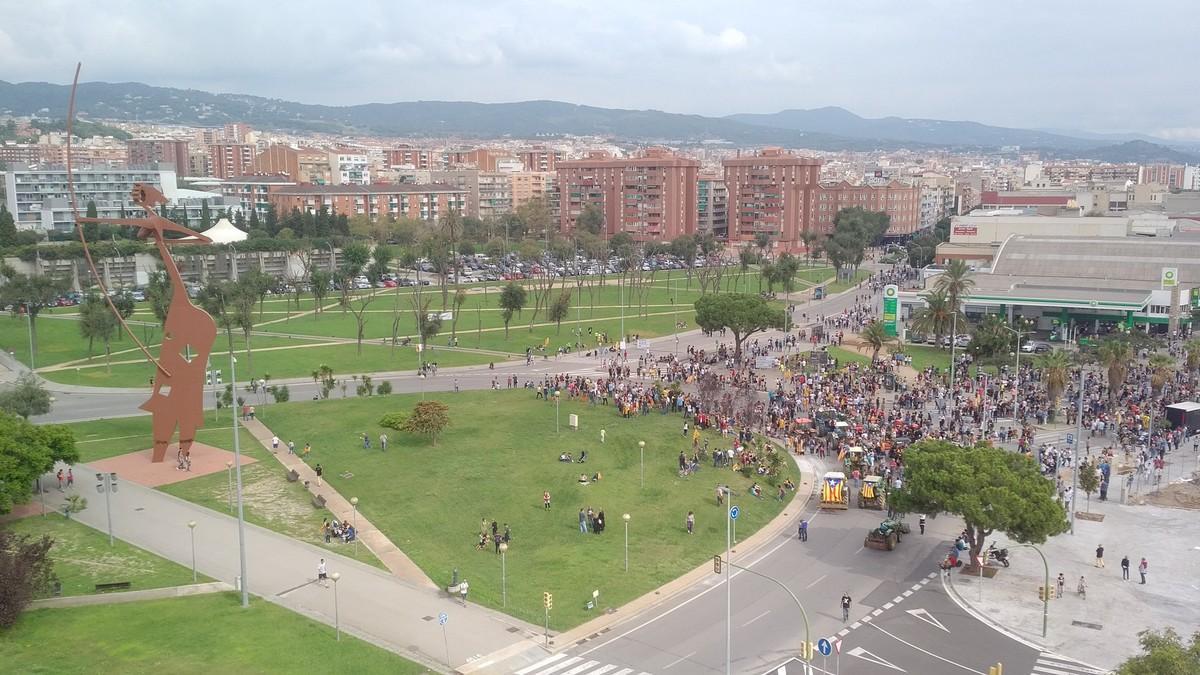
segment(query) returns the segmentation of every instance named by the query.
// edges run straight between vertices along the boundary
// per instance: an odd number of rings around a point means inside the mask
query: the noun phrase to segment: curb
[[[35,600],[30,603],[30,609],[59,608],[66,608],[84,606],[125,603],[159,599],[166,599],[233,591],[235,587],[225,582],[213,582],[122,592],[48,598]]]

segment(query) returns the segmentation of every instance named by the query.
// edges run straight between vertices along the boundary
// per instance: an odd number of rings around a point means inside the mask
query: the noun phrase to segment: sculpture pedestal
[[[119,478],[149,487],[155,487],[179,482],[200,476],[227,471],[227,462],[232,461],[234,457],[232,452],[195,441],[190,447],[191,471],[178,470],[177,465],[178,443],[172,443],[168,448],[166,458],[161,464],[151,462],[153,450],[149,449],[120,455],[89,463],[90,467],[97,471],[118,473]],[[243,466],[257,461],[243,454],[242,459]],[[81,479],[77,475],[77,482]]]

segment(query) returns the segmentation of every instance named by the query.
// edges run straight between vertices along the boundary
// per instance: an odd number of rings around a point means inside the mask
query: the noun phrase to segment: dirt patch
[[[1194,472],[1188,482],[1173,483],[1155,493],[1146,496],[1145,502],[1153,505],[1171,508],[1179,508],[1193,510],[1200,510],[1200,472]]]

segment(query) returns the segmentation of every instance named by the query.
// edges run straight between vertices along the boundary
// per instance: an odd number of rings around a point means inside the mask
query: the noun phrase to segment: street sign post
[[[732,520],[736,520],[740,513],[740,508],[736,505],[731,507],[729,511],[729,515]]]
[[[832,644],[827,638],[823,638],[817,641],[817,648],[819,652],[824,656],[829,656],[832,652]]]
[[[448,639],[446,629],[446,625],[448,622],[448,614],[442,611],[439,615],[438,620],[443,632],[443,636],[447,667],[452,669],[448,644]]]

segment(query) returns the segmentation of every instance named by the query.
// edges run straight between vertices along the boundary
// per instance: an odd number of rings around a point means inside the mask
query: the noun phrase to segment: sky
[[[895,116],[967,120],[1012,127],[1148,133],[1166,138],[1200,140],[1200,41],[1194,38],[1200,10],[1197,0],[1091,0],[723,0],[526,0],[349,0],[340,2],[237,0],[106,0],[102,2],[0,0],[0,80],[69,83],[75,61],[83,61],[83,81],[135,81],[154,85],[256,95],[331,105],[418,100],[512,101],[546,99],[601,106],[715,115],[838,105],[865,117]]]

